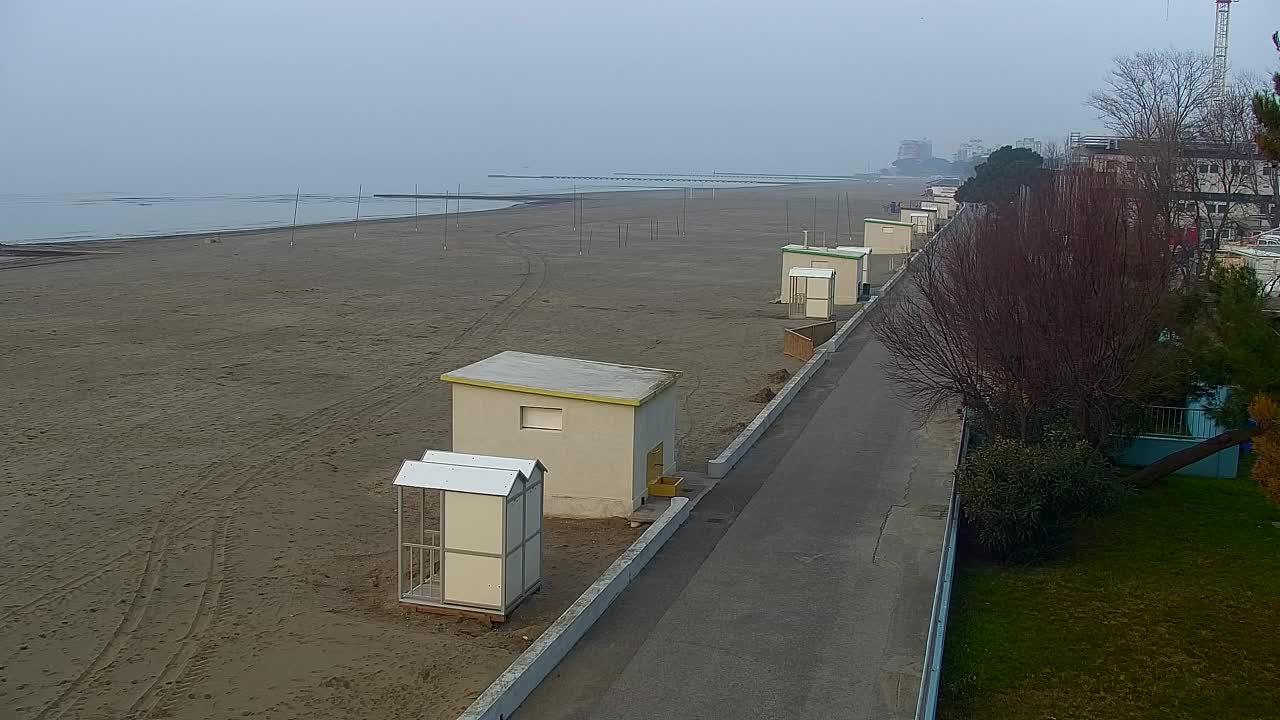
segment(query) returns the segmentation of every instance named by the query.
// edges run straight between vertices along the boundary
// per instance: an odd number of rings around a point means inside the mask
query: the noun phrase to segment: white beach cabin
[[[404,461],[397,475],[398,587],[400,603],[428,611],[476,617],[501,623],[519,603],[540,586],[542,574],[543,465],[541,461],[428,450],[421,461]],[[417,490],[416,514],[406,506],[405,490]],[[434,520],[428,520],[429,492],[436,494]]]
[[[863,282],[868,282],[867,275],[868,255],[873,251],[868,247],[839,246],[834,248],[812,247],[790,244],[780,248],[781,264],[780,302],[790,303],[791,278],[790,270],[797,267],[816,268],[828,268],[834,270],[839,281],[834,296],[834,305],[857,305]]]
[[[863,243],[866,247],[871,248],[878,254],[910,254],[914,232],[914,227],[911,223],[877,218],[865,218],[864,223]]]
[[[830,268],[812,267],[794,267],[789,270],[790,285],[788,298],[788,317],[830,319],[835,313],[836,271]]]
[[[549,515],[591,518],[627,517],[647,499],[650,483],[674,471],[676,463],[676,371],[525,353],[506,351],[443,375],[441,379],[452,384],[452,443],[455,452],[538,457],[555,470],[546,482],[546,510]]]

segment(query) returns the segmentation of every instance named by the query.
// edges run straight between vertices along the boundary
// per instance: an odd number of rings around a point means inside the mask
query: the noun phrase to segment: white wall
[[[634,492],[632,461],[634,407],[614,404],[540,395],[453,383],[452,449],[457,452],[540,459],[547,468],[544,497],[546,515],[575,517],[624,517],[638,506],[639,495]],[[520,424],[521,405],[562,409],[563,430],[521,429]]]
[[[796,267],[823,267],[835,270],[836,276],[835,305],[855,305],[858,301],[858,296],[864,276],[865,258],[853,258],[784,251],[781,254],[781,275],[780,300],[785,303],[789,301],[790,287],[789,271]]]
[[[647,494],[647,453],[660,442],[663,444],[663,460],[664,474],[669,474],[675,470],[677,460],[676,456],[675,437],[676,386],[672,385],[658,395],[636,409],[633,448],[633,490],[638,498]]]

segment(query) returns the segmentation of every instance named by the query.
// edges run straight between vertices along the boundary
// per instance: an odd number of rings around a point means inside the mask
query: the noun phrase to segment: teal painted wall
[[[1173,453],[1197,444],[1202,440],[1194,439],[1144,437],[1136,437],[1131,446],[1113,453],[1113,458],[1118,464],[1136,466],[1147,466]],[[1182,469],[1178,473],[1206,477],[1237,478],[1240,449],[1236,446],[1219,452]]]

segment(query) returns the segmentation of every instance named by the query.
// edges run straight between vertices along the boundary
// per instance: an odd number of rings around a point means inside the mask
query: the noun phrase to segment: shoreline
[[[235,227],[218,230],[186,230],[125,236],[0,242],[0,256],[38,255],[41,248],[51,249],[146,241],[207,238],[216,237],[244,237],[259,233],[281,232],[293,228],[297,230],[356,224],[370,225],[414,219],[414,214],[362,218],[358,221],[352,218],[291,224],[279,224]],[[532,193],[528,195],[486,195],[474,194],[461,196],[462,200],[504,202],[509,203],[501,207],[471,210],[449,211],[473,217],[514,208],[529,208],[566,203],[572,200],[572,193]],[[855,180],[808,180],[716,188],[708,188],[725,192],[735,190],[800,186],[817,186],[850,183],[878,186],[885,182],[886,178],[874,179],[859,178]],[[604,189],[578,193],[579,197],[594,198],[604,195],[670,193],[681,191],[684,187],[654,187],[641,189],[631,188]],[[369,199],[410,199],[413,194],[391,193],[373,193]],[[447,198],[438,193],[419,193],[418,198],[438,200]],[[418,213],[417,218],[436,218],[445,213],[441,212]],[[904,181],[919,180],[904,177]],[[458,196],[447,196],[452,200]]]
[[[39,252],[23,252],[28,248],[35,250],[112,243],[135,243],[145,241],[153,241],[216,237],[241,237],[258,233],[280,232],[294,228],[298,230],[357,224],[370,225],[392,222],[401,222],[415,218],[413,214],[399,216],[380,216],[375,218],[334,220],[303,223],[244,227],[221,230],[202,230],[108,238],[95,238],[22,242],[0,242],[0,255],[43,254]],[[457,211],[462,215],[472,216],[515,208],[557,204],[570,201],[550,199],[554,196],[544,194],[535,199],[522,202],[503,200],[509,204],[502,207]],[[418,213],[417,218],[438,218],[445,212]]]

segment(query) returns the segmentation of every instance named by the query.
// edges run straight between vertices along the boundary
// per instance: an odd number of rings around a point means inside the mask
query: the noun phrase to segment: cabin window
[[[563,410],[559,408],[552,408],[529,406],[521,406],[520,411],[521,428],[558,431],[563,430]]]

